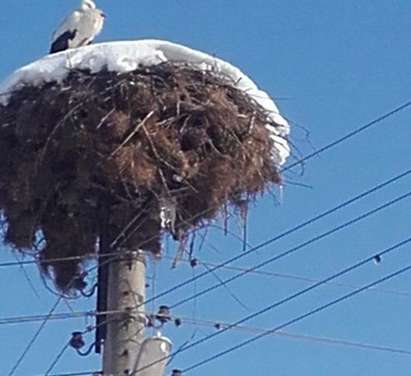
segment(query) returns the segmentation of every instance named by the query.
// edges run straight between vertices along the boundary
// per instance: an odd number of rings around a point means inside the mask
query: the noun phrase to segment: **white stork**
[[[68,49],[83,46],[90,44],[97,35],[101,32],[104,22],[105,15],[102,10],[96,8],[95,3],[91,0],[82,0],[80,8],[76,10],[67,17],[64,20],[52,36],[52,41],[50,53],[54,53]]]

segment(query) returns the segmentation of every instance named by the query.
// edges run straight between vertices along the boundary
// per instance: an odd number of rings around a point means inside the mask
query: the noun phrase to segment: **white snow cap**
[[[71,69],[89,69],[92,73],[96,73],[103,69],[121,73],[133,71],[141,67],[153,66],[165,62],[184,62],[203,70],[209,70],[225,76],[231,79],[236,87],[245,92],[266,110],[268,120],[278,124],[275,128],[271,123],[267,124],[267,128],[271,133],[270,137],[274,140],[273,161],[278,166],[283,165],[290,154],[290,150],[287,140],[289,132],[289,124],[280,114],[276,105],[266,92],[259,90],[254,82],[236,67],[229,63],[199,51],[177,44],[166,41],[156,40],[140,40],[136,41],[122,41],[102,43],[69,50],[46,56],[14,72],[0,87],[0,104],[7,105],[12,92],[28,85],[32,86],[41,85],[48,82],[60,82],[65,79]]]

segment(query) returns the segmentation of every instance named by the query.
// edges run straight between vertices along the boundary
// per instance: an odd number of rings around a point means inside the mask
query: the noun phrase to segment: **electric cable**
[[[245,272],[248,274],[257,275],[265,277],[269,277],[273,279],[285,279],[298,281],[305,282],[317,282],[320,280],[317,278],[309,277],[295,274],[274,272],[257,270],[252,270],[248,267],[242,266],[227,266],[222,269],[229,271],[238,272]],[[405,290],[399,290],[380,288],[376,288],[371,290],[379,293],[402,296],[411,296],[411,293]],[[335,287],[354,288],[359,287],[354,284],[331,282],[327,285]],[[207,265],[209,267],[215,267],[218,263],[200,261],[203,265]],[[190,261],[182,260],[183,261],[189,262]],[[0,320],[0,326],[1,324],[1,318]]]
[[[411,192],[410,192],[402,196],[401,196],[362,215],[333,229],[315,237],[308,241],[303,243],[296,247],[290,249],[252,268],[255,269],[264,266],[280,258],[295,252],[305,246],[336,232],[371,215],[392,205],[410,196]],[[28,345],[9,374],[9,376],[12,376],[41,332],[48,320],[47,318],[40,327],[33,338]],[[215,289],[221,285],[220,283],[195,294],[197,296],[192,296],[181,301],[173,305],[172,307],[178,306],[192,299],[205,294]],[[247,272],[243,272],[223,282],[226,284],[238,278]],[[212,268],[201,274],[207,273],[212,270]],[[59,304],[60,299],[58,301]]]
[[[34,344],[44,328],[48,321],[49,317],[55,310],[62,299],[62,297],[60,297],[53,306],[35,333],[31,339],[28,343],[23,351],[8,374],[8,376],[12,376],[18,368]]]
[[[411,174],[411,169],[409,169],[400,174],[381,183],[360,194],[353,197],[328,210],[327,210],[316,216],[307,220],[277,236],[253,247],[249,250],[241,254],[241,258],[244,257],[252,252],[283,238],[311,224],[352,204],[359,200],[368,196],[394,183]],[[93,253],[83,256],[72,256],[50,259],[47,262],[59,262],[80,260],[86,257],[92,257],[97,259],[106,258],[113,256],[118,256],[118,252],[114,251],[106,254],[97,254]],[[36,264],[41,260],[35,259],[37,260],[30,260],[26,261],[22,260],[18,262],[13,261],[0,263],[0,268],[5,267],[20,266],[25,265]],[[214,271],[219,269],[238,259],[231,259],[221,264],[216,265],[212,270]],[[211,273],[211,271],[200,273],[205,275]],[[196,276],[195,279],[201,278],[200,276]]]
[[[57,364],[63,356],[67,349],[69,348],[70,342],[67,342],[63,347],[51,364],[45,373],[44,376],[49,376],[51,371],[52,371]]]
[[[44,319],[32,338],[28,343],[22,353],[13,366],[8,375],[9,376],[13,376],[15,372],[18,368],[40,335],[42,331],[57,307],[63,298],[63,294],[57,298],[56,302],[51,309]],[[94,266],[89,268],[88,272],[98,267],[99,266]],[[70,282],[69,286],[76,281],[74,277]],[[110,262],[113,260],[109,259],[102,262],[105,263]],[[115,260],[115,257],[111,258]]]
[[[257,245],[249,250],[223,262],[213,266],[210,269],[188,279],[157,295],[145,301],[144,304],[146,304],[154,299],[157,299],[193,282],[213,271],[227,267],[231,263],[238,260],[255,251],[273,243],[278,240],[327,216],[338,211],[355,202],[383,188],[398,181],[403,178],[411,174],[411,169],[385,181],[358,195],[330,209],[325,211],[314,217],[284,232],[277,236]],[[255,272],[257,268],[255,267],[243,270],[241,274],[245,274]],[[119,252],[113,252],[103,256],[105,257],[118,256]],[[1,266],[20,265],[16,263],[4,263],[0,265]],[[79,259],[76,255],[75,257],[70,257],[58,259],[55,260]],[[391,205],[396,202],[391,201],[385,205]],[[35,263],[35,261],[26,261],[26,263]],[[396,200],[401,200],[406,197],[400,197]],[[374,210],[382,210],[384,206]],[[369,212],[363,215],[370,215],[373,213]],[[347,223],[341,226],[346,226],[349,224]],[[94,267],[89,270],[92,270]]]
[[[398,355],[411,356],[411,350],[403,349],[385,345],[378,345],[367,343],[335,338],[316,336],[304,334],[286,332],[279,330],[274,332],[266,329],[239,325],[235,326],[231,324],[220,321],[186,318],[184,317],[179,317],[183,324],[216,328],[220,329],[228,326],[232,326],[231,330],[235,330],[239,332],[260,334],[270,332],[267,335],[305,342],[312,342],[330,346],[338,346],[356,349],[369,351],[390,353]],[[52,376],[48,372],[44,376]]]
[[[341,230],[351,226],[356,223],[392,206],[405,199],[411,197],[411,191],[407,193],[383,204],[340,225],[320,234],[289,249],[266,260],[229,278],[202,290],[193,295],[185,298],[170,306],[170,309],[173,309],[208,293],[213,291],[222,286],[226,286],[230,283],[248,274],[250,270],[257,270],[290,255],[331,235],[336,233]]]
[[[308,312],[286,322],[268,331],[262,333],[227,349],[193,365],[188,367],[182,371],[184,374],[189,372],[221,357],[239,349],[280,330],[292,325],[329,308],[339,303],[349,299],[373,287],[411,270],[411,264],[405,267],[396,271],[362,287],[340,297],[330,302]]]
[[[92,371],[85,371],[73,372],[65,373],[51,374],[47,376],[104,376],[102,372],[103,371],[90,370]],[[45,376],[42,374],[38,374],[40,375],[35,375],[38,376]]]
[[[273,262],[279,259],[297,251],[311,244],[353,224],[395,204],[400,201],[411,196],[411,192],[408,193],[386,203],[363,214],[341,225],[321,234],[314,237],[309,240],[298,245],[257,265],[251,268],[247,269],[236,275],[224,281],[222,281],[225,285],[237,279],[250,272],[250,270],[256,270]],[[204,295],[209,292],[214,290],[222,285],[221,281],[220,283],[216,284],[197,293],[174,304],[169,308],[174,308],[200,296]],[[150,301],[149,298],[146,302]],[[319,283],[323,283],[320,280]]]
[[[340,204],[313,217],[278,235],[251,248],[245,252],[235,256],[219,264],[184,281],[179,283],[168,289],[161,292],[157,295],[145,301],[144,304],[150,303],[153,300],[158,299],[167,295],[215,271],[225,267],[230,264],[241,259],[246,256],[275,242],[287,236],[340,210],[373,193],[378,191],[383,188],[398,181],[403,178],[411,174],[411,169],[410,169],[367,190],[352,198],[345,201]],[[37,262],[32,260],[30,261],[23,261],[19,263],[13,262],[0,263],[0,267],[6,267],[36,263]],[[83,257],[74,256],[73,257],[57,258],[51,261],[60,261],[81,259]],[[101,257],[106,257],[117,256],[119,252],[113,252],[103,255],[90,255],[98,258]]]
[[[410,243],[411,241],[411,237],[410,237],[390,247],[377,252],[370,256],[322,280],[292,294],[266,307],[239,320],[218,332],[213,333],[207,336],[203,337],[187,346],[185,349],[179,352],[184,352],[222,334],[229,330],[233,327],[239,325],[270,311],[303,295],[325,284],[330,281],[334,280],[359,268],[368,263],[373,262],[376,255],[382,256],[393,252]],[[139,372],[152,366],[175,355],[170,353],[170,355],[151,363],[146,366],[139,369],[135,372]]]
[[[276,337],[281,337],[293,340],[310,342],[314,342],[326,345],[348,347],[363,350],[367,350],[381,352],[386,352],[400,355],[411,356],[411,350],[396,348],[385,345],[379,345],[336,338],[318,336],[280,331],[281,330],[269,334]],[[220,321],[210,320],[195,319],[180,317],[182,324],[208,327],[212,327],[217,330],[226,327],[231,326],[231,330],[234,330],[238,332],[259,334],[271,331],[267,329],[240,325],[234,326],[231,324]]]
[[[361,126],[357,128],[336,140],[324,146],[310,154],[291,164],[287,166],[279,172],[284,172],[291,169],[296,166],[332,148],[359,134],[383,121],[404,110],[411,106],[411,101],[408,101],[403,104],[392,110]]]
[[[338,145],[360,133],[371,127],[396,114],[402,111],[411,106],[411,102],[407,102],[393,110],[362,126],[350,132],[344,136],[327,145],[308,155],[295,163],[288,166],[281,171],[283,172],[297,165]],[[29,344],[9,374],[9,376],[13,375],[18,366],[24,358],[26,354],[26,350],[28,351],[41,331],[36,332],[34,339]],[[168,293],[184,286],[188,284],[187,280],[184,282],[179,284],[175,287],[157,295],[156,299],[167,294]],[[195,276],[195,280],[196,280],[209,273],[213,271],[213,269],[210,269],[205,272]],[[47,321],[45,321],[40,328],[42,329]],[[226,262],[222,265],[227,265],[230,261]],[[271,244],[273,241],[271,239]],[[262,246],[260,244],[260,249]]]
[[[336,338],[316,336],[312,335],[286,332],[284,331],[279,331],[271,334],[278,337],[278,336],[292,339],[311,342],[316,342],[328,345],[340,345],[344,347],[349,347],[362,349],[379,351],[411,356],[411,350],[396,348],[386,345],[378,345]],[[179,320],[179,326],[185,325],[211,327],[217,330],[230,326],[232,331],[233,330],[246,333],[262,333],[268,331],[267,329],[240,325],[236,325],[220,320],[209,320],[180,316],[171,316],[171,321]],[[83,315],[97,316],[100,312],[75,312],[74,315],[71,313],[64,314],[60,314],[53,319],[71,319],[80,317]],[[108,311],[101,314],[108,315],[122,313],[128,313],[125,311]],[[45,319],[43,315],[39,315],[35,320]],[[360,286],[350,286],[357,289]],[[27,316],[28,319],[35,316]],[[22,322],[29,322],[28,320]]]
[[[152,301],[152,299],[158,299],[178,290],[208,275],[213,272],[241,259],[246,256],[275,242],[331,214],[336,212],[357,201],[407,176],[411,173],[411,169],[404,172],[388,180],[383,182],[360,194],[330,209],[325,211],[298,225],[272,238],[257,245],[243,253],[241,253],[209,269],[183,281],[161,292],[154,297],[150,298],[143,303],[146,304]],[[406,199],[406,197],[401,197],[396,200]],[[391,205],[396,202],[392,202],[387,204]],[[409,196],[408,192],[407,197]]]

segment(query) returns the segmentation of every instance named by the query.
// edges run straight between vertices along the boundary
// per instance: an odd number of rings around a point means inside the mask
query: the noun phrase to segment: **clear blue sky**
[[[100,0],[99,5],[108,13],[107,24],[98,40],[103,41],[142,38],[162,38],[200,49],[228,60],[240,67],[275,98],[285,115],[295,123],[292,139],[296,147],[295,152],[306,154],[411,99],[411,53],[410,30],[411,2],[403,0],[388,1],[268,0],[151,1],[145,0]],[[370,130],[308,162],[303,175],[287,173],[282,205],[278,205],[270,195],[258,201],[249,218],[250,243],[257,244],[378,183],[410,168],[411,110],[400,113]],[[269,337],[190,373],[197,376],[224,375],[338,376],[343,375],[410,375],[408,356],[273,337]],[[410,295],[369,291],[287,329],[293,333],[342,339],[411,350],[410,331]],[[375,216],[267,267],[266,271],[292,274],[313,278],[322,278],[409,236],[411,203],[409,199]],[[49,36],[63,16],[78,3],[73,0],[55,1],[3,0],[0,15],[0,79],[4,78],[16,68],[44,55],[48,49]],[[178,308],[174,314],[179,316],[231,322],[305,287],[307,282],[289,279],[249,275],[232,284],[229,289],[250,308],[246,311],[222,289],[199,299],[194,308],[192,303]],[[38,293],[36,297],[20,268],[0,268],[0,317],[46,313],[57,299],[44,288],[36,268],[28,266],[26,270]],[[408,190],[411,182],[409,177],[388,188],[239,262],[236,266],[250,266],[333,227]],[[74,330],[83,330],[87,323],[82,319],[48,323],[15,375],[22,376],[43,374]],[[275,326],[351,290],[347,287],[326,286],[248,323],[263,328]],[[0,326],[0,375],[6,375],[39,325]],[[410,247],[404,247],[401,251],[385,258],[379,266],[371,264],[341,279],[345,283],[359,286],[411,262]],[[230,332],[175,358],[172,367],[182,368],[250,337],[248,333]],[[241,252],[241,242],[234,238],[221,236],[221,230],[211,230],[205,247],[196,255],[203,261],[218,262]],[[159,264],[157,290],[161,291],[192,275],[192,270],[184,264],[171,271],[169,260]],[[80,358],[69,350],[55,368],[54,373],[99,369],[99,357]],[[178,329],[165,329],[177,347],[195,334],[195,339],[213,331],[209,328],[184,325]],[[155,303],[169,304],[216,281],[212,276]],[[410,292],[411,273],[380,286],[394,291]],[[93,309],[93,300],[72,302],[75,310]],[[16,259],[4,246],[0,253],[0,261]],[[222,279],[233,275],[231,271],[218,271]],[[239,226],[233,220],[230,229],[240,234]],[[66,313],[68,309],[62,302],[57,311]],[[303,183],[311,188],[296,186],[292,182]],[[308,139],[303,129],[310,131]]]

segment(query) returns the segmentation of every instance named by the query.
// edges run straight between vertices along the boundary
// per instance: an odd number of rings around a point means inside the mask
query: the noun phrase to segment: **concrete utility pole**
[[[103,358],[103,368],[104,376],[121,376],[131,375],[139,356],[142,344],[144,340],[144,331],[146,318],[144,314],[145,288],[145,274],[146,268],[145,259],[143,251],[128,252],[119,250],[119,257],[117,257],[108,265],[107,292],[107,310],[120,313],[108,314],[107,317],[106,334],[103,346],[104,347]]]

